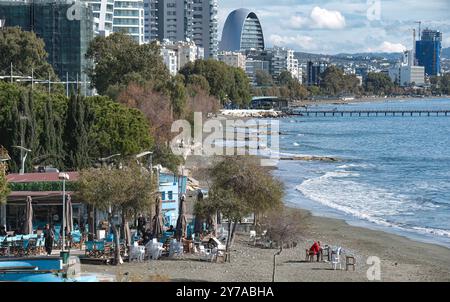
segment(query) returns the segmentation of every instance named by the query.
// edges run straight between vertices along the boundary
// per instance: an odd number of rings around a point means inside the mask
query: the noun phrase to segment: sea
[[[323,156],[337,158],[337,162],[317,161],[279,161],[277,168],[273,173],[285,184],[286,193],[285,203],[309,210],[315,215],[343,219],[349,224],[398,234],[416,240],[443,245],[450,248],[450,116],[370,116],[316,117],[292,116],[280,119],[280,152],[282,156],[301,155]],[[387,110],[450,109],[450,99],[424,99],[386,100],[380,102],[309,106],[309,110],[334,109],[339,110]]]

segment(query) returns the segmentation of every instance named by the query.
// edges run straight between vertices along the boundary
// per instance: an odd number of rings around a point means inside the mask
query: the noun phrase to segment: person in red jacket
[[[320,241],[316,242],[315,240],[314,243],[311,247],[309,251],[310,251],[310,255],[317,255],[317,262],[319,262],[319,257],[321,257],[323,261],[322,247],[320,245]]]

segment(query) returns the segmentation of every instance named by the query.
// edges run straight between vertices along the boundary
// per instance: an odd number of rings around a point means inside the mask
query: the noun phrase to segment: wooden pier
[[[310,117],[338,117],[351,116],[360,117],[383,116],[450,116],[450,110],[301,110],[289,109],[284,112],[288,115],[292,115]]]

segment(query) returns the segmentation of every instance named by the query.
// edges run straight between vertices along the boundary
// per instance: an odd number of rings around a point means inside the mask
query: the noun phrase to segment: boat
[[[60,257],[54,256],[38,257],[4,257],[0,258],[0,282],[111,282],[115,281],[115,276],[89,273],[81,273],[80,259],[75,256],[70,256],[66,264],[63,263],[63,259]]]

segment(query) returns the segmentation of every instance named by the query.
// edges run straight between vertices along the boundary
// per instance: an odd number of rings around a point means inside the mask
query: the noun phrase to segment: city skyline
[[[242,7],[255,11],[261,23],[265,36],[265,42],[268,47],[275,45],[289,47],[297,51],[327,54],[371,52],[399,52],[412,48],[412,28],[419,29],[415,21],[422,21],[422,29],[428,28],[440,30],[443,34],[442,47],[450,47],[450,21],[447,16],[450,9],[450,2],[443,0],[424,1],[358,0],[331,1],[289,0],[272,1],[264,0],[219,0],[219,9],[218,13],[219,25],[219,39],[221,39],[222,30],[227,16],[231,11]]]

